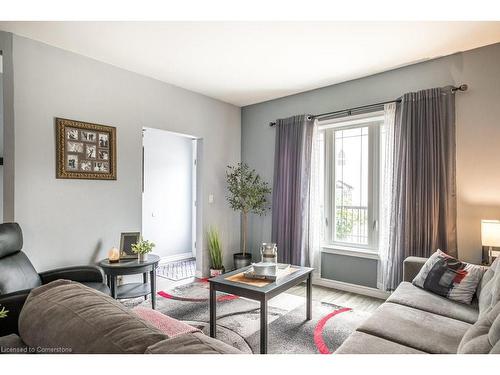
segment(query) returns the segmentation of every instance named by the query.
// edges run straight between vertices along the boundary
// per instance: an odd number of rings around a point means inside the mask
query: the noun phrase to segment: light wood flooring
[[[312,296],[313,296],[313,300],[321,302],[326,302],[360,311],[372,312],[378,308],[384,301],[384,300],[359,294],[348,292],[326,287],[313,285]],[[305,297],[306,293],[305,283],[302,285],[298,285],[289,289],[287,293]]]

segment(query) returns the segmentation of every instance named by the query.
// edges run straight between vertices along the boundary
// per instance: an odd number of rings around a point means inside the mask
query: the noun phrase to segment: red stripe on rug
[[[191,302],[203,302],[208,301],[208,298],[199,298],[181,297],[172,295],[164,291],[160,291],[156,293],[162,297],[169,299],[184,301]],[[235,295],[229,294],[225,295],[224,295],[217,297],[217,301],[220,302],[235,300],[241,297]]]
[[[174,299],[174,296],[171,295],[163,291],[159,291],[158,293],[157,291],[157,294],[165,298],[170,299]]]
[[[219,302],[224,301],[228,301],[236,299],[240,298],[239,297],[239,296],[228,294],[229,295],[224,295],[217,298],[218,303]]]
[[[328,320],[332,318],[332,317],[341,313],[346,312],[351,310],[351,308],[341,308],[343,309],[336,310],[329,314],[324,317],[319,321],[314,330],[314,342],[317,348],[321,354],[332,354],[332,353],[326,344],[323,338],[323,331],[326,324]]]

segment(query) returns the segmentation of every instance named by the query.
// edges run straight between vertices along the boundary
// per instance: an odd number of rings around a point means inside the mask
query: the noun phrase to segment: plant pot
[[[233,255],[234,265],[235,269],[237,269],[245,267],[251,265],[252,258],[251,254],[245,253],[246,254],[241,253],[237,253]]]
[[[224,267],[221,269],[216,269],[210,268],[210,277],[214,277],[222,275],[225,271]]]
[[[138,254],[138,261],[141,262],[146,262],[148,259],[148,254],[146,253],[144,254]]]

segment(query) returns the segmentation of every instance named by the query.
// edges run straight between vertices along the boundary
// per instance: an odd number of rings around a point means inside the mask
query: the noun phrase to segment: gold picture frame
[[[105,180],[116,180],[117,176],[116,163],[116,128],[114,127],[84,122],[61,118],[56,118],[56,178],[61,179],[82,179]]]

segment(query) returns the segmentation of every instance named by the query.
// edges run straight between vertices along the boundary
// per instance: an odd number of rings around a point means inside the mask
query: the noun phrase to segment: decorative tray
[[[244,272],[244,277],[251,279],[257,279],[275,281],[280,277],[287,274],[290,267],[290,264],[284,264],[268,263],[261,262],[257,263],[254,263],[251,268]]]

